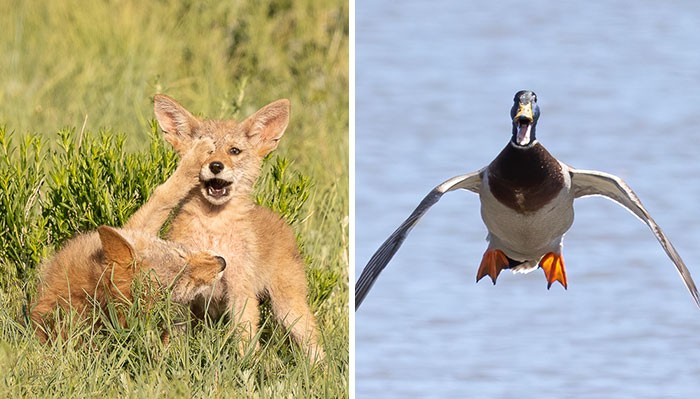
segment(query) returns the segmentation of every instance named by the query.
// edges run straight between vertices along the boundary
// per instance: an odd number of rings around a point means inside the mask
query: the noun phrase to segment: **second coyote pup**
[[[174,174],[163,184],[156,189],[149,199],[127,222],[122,230],[101,225],[97,231],[80,235],[72,239],[54,256],[42,265],[39,290],[31,309],[31,319],[38,337],[42,342],[52,335],[56,322],[53,318],[55,308],[74,309],[82,319],[87,319],[93,306],[105,307],[110,299],[117,301],[132,300],[131,284],[140,272],[154,272],[157,282],[170,288],[173,301],[188,304],[198,294],[211,287],[218,279],[226,266],[225,259],[208,251],[191,251],[181,245],[156,238],[157,234],[170,212],[197,183],[200,166],[213,144],[208,140],[202,140],[183,158]]]
[[[269,296],[275,317],[286,327],[312,360],[321,360],[325,354],[319,344],[316,322],[307,302],[307,285],[304,267],[292,229],[273,211],[255,204],[252,198],[253,186],[260,174],[263,158],[276,148],[288,124],[290,109],[288,100],[278,100],[262,108],[240,123],[230,120],[203,120],[195,117],[174,100],[164,95],[156,95],[154,104],[155,114],[165,138],[182,155],[195,139],[205,137],[214,139],[215,149],[201,167],[199,189],[191,191],[171,225],[168,238],[192,248],[209,249],[223,255],[229,261],[223,277],[223,283],[215,288],[211,302],[197,301],[192,308],[197,316],[204,317],[204,308],[211,317],[218,318],[227,312],[246,331],[245,338],[255,337],[260,319],[259,298]]]

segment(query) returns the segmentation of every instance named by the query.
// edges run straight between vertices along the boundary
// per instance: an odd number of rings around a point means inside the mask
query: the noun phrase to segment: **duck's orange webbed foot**
[[[477,282],[485,276],[488,275],[495,286],[497,278],[502,269],[509,268],[509,261],[503,251],[495,249],[497,250],[487,250],[484,254],[478,271],[476,280]]]
[[[544,255],[540,261],[539,265],[544,271],[548,284],[548,290],[555,281],[559,281],[566,290],[567,288],[567,280],[562,254],[556,254],[551,252]]]

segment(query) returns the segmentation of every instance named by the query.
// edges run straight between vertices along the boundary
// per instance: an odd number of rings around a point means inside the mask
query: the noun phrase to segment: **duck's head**
[[[513,126],[511,143],[515,146],[525,148],[535,144],[535,134],[536,126],[540,113],[537,103],[537,97],[534,92],[527,90],[521,90],[515,94],[513,107],[510,112]]]

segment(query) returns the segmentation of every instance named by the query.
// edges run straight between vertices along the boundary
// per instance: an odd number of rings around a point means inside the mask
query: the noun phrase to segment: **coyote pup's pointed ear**
[[[126,238],[119,233],[116,229],[108,226],[101,226],[97,228],[99,234],[106,260],[110,263],[115,263],[121,265],[127,265],[132,263],[135,257],[135,251],[133,247]]]
[[[259,110],[245,121],[250,125],[247,136],[256,142],[257,151],[260,156],[264,156],[268,154],[276,148],[289,123],[290,111],[290,102],[286,99],[280,99],[269,104]]]
[[[193,131],[200,122],[191,113],[173,99],[165,95],[158,94],[154,96],[154,110],[156,118],[160,126],[164,133],[165,138],[180,155],[188,148],[192,138]]]

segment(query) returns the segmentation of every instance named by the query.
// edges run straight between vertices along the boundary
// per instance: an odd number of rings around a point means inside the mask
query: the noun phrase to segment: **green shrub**
[[[27,277],[27,268],[33,268],[47,252],[47,230],[46,221],[40,213],[41,189],[45,186],[43,140],[37,136],[27,135],[19,138],[19,146],[4,127],[0,127],[0,210],[0,237],[0,264],[14,277],[21,281]],[[15,271],[10,270],[10,265],[15,265]]]
[[[78,232],[91,230],[101,225],[122,226],[126,221],[147,199],[153,188],[164,181],[172,172],[176,164],[176,156],[159,136],[154,124],[150,137],[150,145],[147,150],[127,154],[124,149],[125,136],[103,130],[99,135],[85,134],[76,135],[74,130],[67,129],[59,132],[58,149],[51,152],[48,174],[48,186],[42,206],[42,214],[45,219],[50,232],[51,243],[61,243]]]

